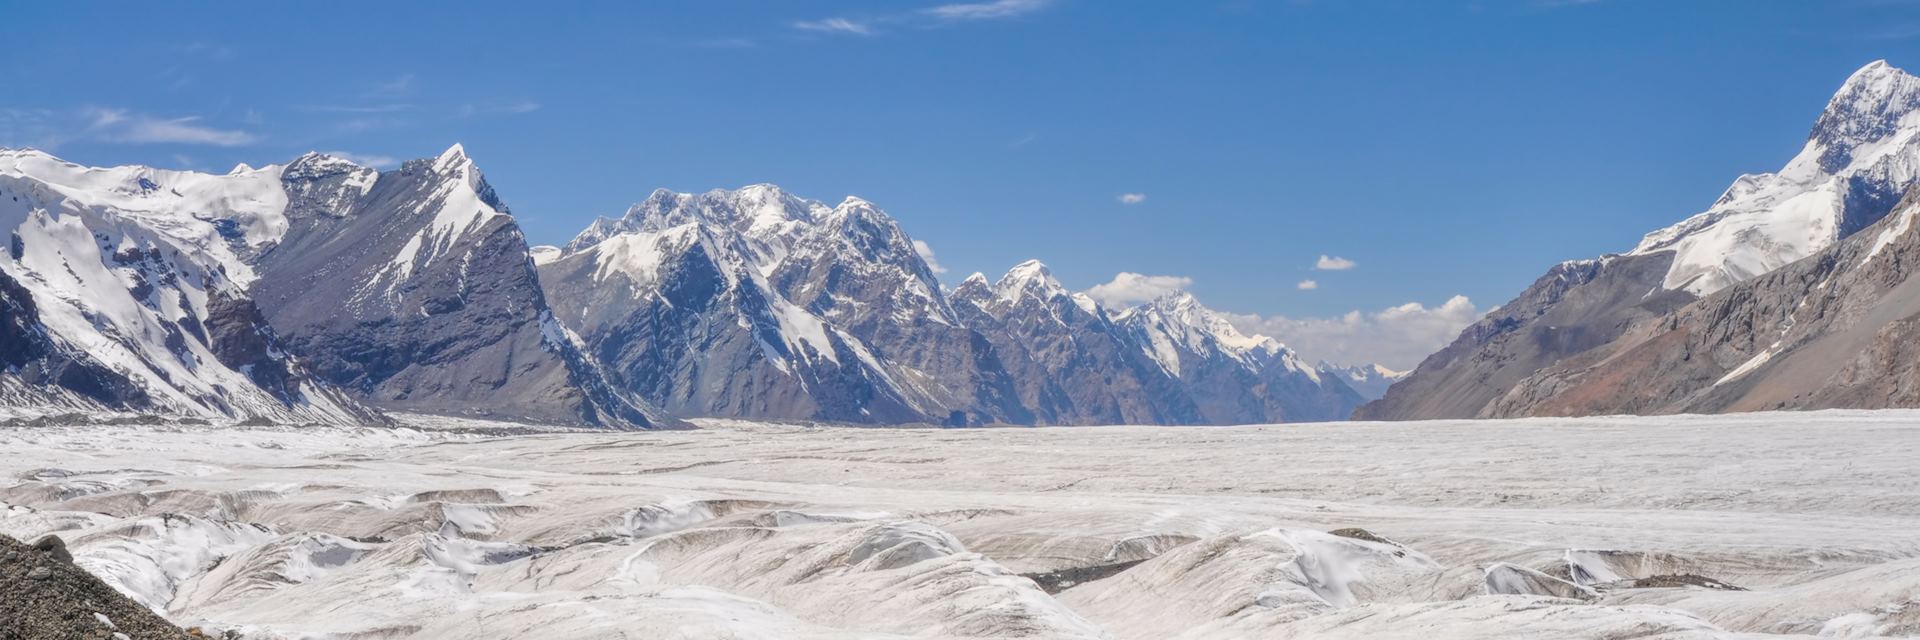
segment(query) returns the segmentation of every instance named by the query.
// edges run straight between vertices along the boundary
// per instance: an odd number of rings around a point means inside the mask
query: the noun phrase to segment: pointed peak
[[[1837,174],[1852,164],[1857,153],[1901,130],[1906,116],[1920,110],[1920,79],[1879,59],[1854,72],[1830,100],[1809,135],[1810,142],[1817,146],[1808,150],[1818,152],[1818,168],[1828,174]]]
[[[794,198],[789,193],[776,184],[768,183],[754,183],[733,190],[717,189],[710,190],[707,195],[725,199],[763,203],[780,201]]]
[[[456,142],[436,158],[433,166],[435,171],[444,173],[472,166],[472,162],[464,148],[463,144]]]
[[[1016,300],[1019,294],[1030,291],[1045,297],[1066,293],[1065,289],[1053,276],[1045,264],[1038,260],[1029,260],[1016,265],[992,286],[1001,296],[1010,300]]]
[[[1891,76],[1906,75],[1903,70],[1893,66],[1886,59],[1877,59],[1863,66],[1850,75],[1844,86],[1852,86],[1858,84],[1869,83]]]
[[[1044,276],[1050,276],[1050,270],[1043,262],[1037,259],[1029,259],[1018,264],[1011,268],[1007,275],[1012,276],[1016,274],[1036,274]]]
[[[365,169],[366,168],[342,157],[315,151],[309,151],[288,163],[284,169],[283,176],[289,179],[317,179]],[[234,174],[253,170],[243,165],[234,169]]]
[[[664,188],[656,188],[648,197],[632,205],[623,217],[632,218],[644,215],[649,210],[657,210],[667,208],[675,205],[688,195],[683,194]]]
[[[989,281],[986,275],[981,272],[974,272],[961,281],[960,286],[977,285],[988,285]]]

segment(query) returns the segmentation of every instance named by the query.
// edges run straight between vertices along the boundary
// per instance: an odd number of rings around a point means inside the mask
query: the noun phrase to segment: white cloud
[[[959,21],[997,19],[1014,17],[1037,11],[1051,4],[1052,0],[995,0],[990,2],[947,4],[926,9],[925,13],[942,20]]]
[[[1337,317],[1315,318],[1264,317],[1251,314],[1224,314],[1240,331],[1275,337],[1310,360],[1325,360],[1339,364],[1358,364],[1375,363],[1397,370],[1411,369],[1427,356],[1445,346],[1484,314],[1467,297],[1456,295],[1438,306],[1429,307],[1413,302],[1369,313],[1356,310]]]
[[[869,35],[873,33],[870,25],[839,17],[815,20],[797,21],[791,24],[794,28],[809,31],[828,33],[862,35]]]
[[[1143,203],[1147,198],[1146,194],[1139,193],[1125,193],[1118,197],[1119,202],[1129,205]]]
[[[1305,279],[1296,284],[1296,289],[1305,291],[1318,289],[1318,285],[1317,281],[1310,279]]]
[[[914,239],[912,244],[915,251],[927,264],[932,272],[937,275],[946,273],[947,269],[942,266],[937,262],[934,251],[929,244],[922,240]]]
[[[323,154],[341,158],[359,165],[381,169],[389,168],[399,164],[399,159],[390,156],[375,154],[363,154],[344,151],[324,151]]]
[[[1358,264],[1353,261],[1345,258],[1323,254],[1317,260],[1315,266],[1315,270],[1339,271],[1354,269]]]
[[[1166,294],[1184,290],[1194,284],[1191,278],[1179,276],[1152,276],[1129,272],[1120,272],[1111,281],[1091,287],[1084,293],[1109,307],[1123,307],[1153,300]]]
[[[156,118],[119,109],[90,109],[85,113],[91,121],[87,129],[92,137],[105,141],[139,144],[168,143],[222,146],[244,146],[257,141],[256,136],[245,131],[217,129],[200,124],[201,118],[196,116],[168,119]]]

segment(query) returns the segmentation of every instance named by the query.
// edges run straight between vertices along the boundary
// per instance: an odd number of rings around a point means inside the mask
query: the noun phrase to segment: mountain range
[[[1348,385],[1302,364],[1292,352],[1269,338],[1245,336],[1183,292],[1128,309],[1108,309],[1086,295],[1068,291],[1037,260],[1018,265],[995,281],[975,273],[947,292],[897,222],[871,203],[854,197],[833,205],[794,196],[770,184],[692,194],[657,191],[618,218],[599,218],[564,247],[537,247],[534,259],[561,322],[579,333],[590,355],[607,366],[616,383],[679,415],[892,423],[989,424],[1216,424],[1341,419],[1362,400]]]
[[[701,193],[653,192],[617,218],[598,218],[564,246],[529,246],[509,208],[461,146],[384,171],[314,152],[284,163],[215,174],[131,166],[89,169],[34,150],[0,150],[0,224],[9,234],[0,272],[0,418],[59,412],[120,411],[212,419],[363,424],[405,412],[619,429],[684,427],[683,417],[942,425],[1234,424],[1355,419],[1416,419],[1920,406],[1920,380],[1909,347],[1920,334],[1920,285],[1910,277],[1920,256],[1920,79],[1881,61],[1856,71],[1824,107],[1800,152],[1775,173],[1740,176],[1707,210],[1647,235],[1629,252],[1561,263],[1409,372],[1304,361],[1277,340],[1244,333],[1183,290],[1121,309],[1065,287],[1037,260],[944,286],[899,223],[875,204],[853,196],[831,205],[763,184]]]
[[[564,247],[529,247],[511,212],[461,146],[383,172],[317,152],[262,169],[243,165],[221,175],[140,167],[88,168],[33,150],[0,150],[0,223],[12,230],[9,259],[0,263],[0,407],[10,414],[53,411],[121,411],[229,419],[335,423],[377,422],[392,411],[614,428],[680,427],[679,416],[896,424],[1223,424],[1342,419],[1364,400],[1349,372],[1309,366],[1272,338],[1245,335],[1183,291],[1132,308],[1112,309],[1064,288],[1038,261],[1020,264],[994,282],[977,273],[947,291],[897,222],[872,203],[853,197],[831,206],[764,185],[690,195],[658,190],[616,219],[600,218]]]

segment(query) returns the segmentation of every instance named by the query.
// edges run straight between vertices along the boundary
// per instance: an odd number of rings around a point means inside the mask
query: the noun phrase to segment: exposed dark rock
[[[35,640],[70,639],[111,640],[121,633],[132,640],[186,639],[192,637],[160,616],[129,599],[74,564],[57,538],[48,537],[30,546],[0,534],[0,640]]]

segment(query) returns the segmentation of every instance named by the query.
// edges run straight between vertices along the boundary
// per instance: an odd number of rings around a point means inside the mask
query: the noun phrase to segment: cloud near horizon
[[[1325,360],[1340,365],[1377,364],[1396,370],[1410,370],[1427,356],[1449,344],[1460,332],[1485,314],[1466,296],[1456,295],[1439,305],[1431,307],[1413,302],[1372,312],[1352,311],[1337,317],[1313,318],[1265,317],[1255,314],[1223,314],[1237,328],[1246,333],[1267,335],[1281,341],[1310,361]]]
[[[94,108],[86,110],[85,114],[90,121],[87,130],[91,137],[102,141],[137,144],[151,144],[170,143],[234,147],[251,144],[259,138],[253,134],[238,130],[219,129],[201,124],[202,118],[198,116],[174,118],[157,118],[121,109]]]
[[[936,275],[947,273],[948,270],[938,263],[934,251],[928,243],[923,240],[916,239],[912,241],[912,245],[915,251],[924,262],[926,262],[930,270]]]
[[[1124,307],[1150,301],[1170,293],[1184,290],[1192,286],[1194,280],[1184,276],[1147,275],[1130,272],[1120,272],[1109,282],[1093,286],[1084,292],[1089,296],[1107,307]]]

